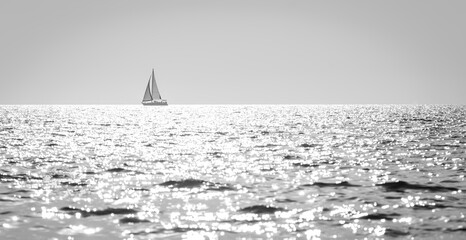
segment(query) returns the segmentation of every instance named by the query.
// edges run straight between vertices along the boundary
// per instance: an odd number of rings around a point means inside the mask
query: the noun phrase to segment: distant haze
[[[182,0],[151,1],[87,0],[74,1],[54,0],[6,0],[0,2],[0,104],[140,104],[152,67],[155,71],[161,95],[171,104],[356,104],[413,103],[466,104],[466,1],[399,0],[385,1],[361,0],[350,1],[238,0]]]

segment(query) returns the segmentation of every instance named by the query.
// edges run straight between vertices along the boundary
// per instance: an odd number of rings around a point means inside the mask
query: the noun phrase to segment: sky
[[[171,104],[466,104],[466,0],[395,0],[385,1],[363,0],[302,0],[154,0],[148,1],[96,0],[1,0],[0,8],[0,104],[140,104],[152,69],[154,67],[161,95]]]

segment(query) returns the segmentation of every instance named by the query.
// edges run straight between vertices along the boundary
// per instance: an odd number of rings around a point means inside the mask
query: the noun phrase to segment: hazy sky
[[[140,104],[152,68],[154,67],[162,96],[171,104],[319,104],[400,103],[443,103],[466,104],[466,0],[389,0],[385,1],[363,0],[324,0],[320,1],[268,0],[174,0],[156,1],[82,0],[76,1],[54,0],[1,0],[0,5],[0,104]]]

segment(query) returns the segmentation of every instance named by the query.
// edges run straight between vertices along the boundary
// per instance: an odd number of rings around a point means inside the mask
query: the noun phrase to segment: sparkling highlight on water
[[[5,239],[172,239],[352,239],[430,238],[457,239],[464,235],[466,202],[464,178],[466,142],[466,108],[462,106],[407,106],[403,105],[325,106],[302,105],[206,106],[199,105],[150,108],[139,106],[0,106],[0,236]]]

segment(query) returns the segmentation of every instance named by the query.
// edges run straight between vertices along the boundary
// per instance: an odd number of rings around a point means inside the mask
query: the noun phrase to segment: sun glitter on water
[[[2,106],[0,132],[0,234],[6,239],[27,239],[33,237],[40,239],[151,239],[155,238],[174,239],[235,239],[239,238],[338,239],[366,238],[371,239],[406,237],[458,239],[465,230],[464,205],[465,116],[466,108],[458,106],[170,106],[165,108],[149,109],[136,106]]]

